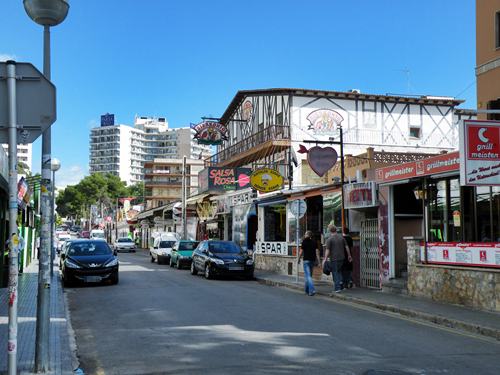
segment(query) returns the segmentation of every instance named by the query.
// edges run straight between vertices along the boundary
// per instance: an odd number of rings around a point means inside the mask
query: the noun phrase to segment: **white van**
[[[160,264],[169,263],[172,250],[175,243],[180,240],[180,236],[176,233],[172,232],[165,232],[161,233],[154,237],[153,246],[150,250],[151,262],[157,261],[159,265]]]
[[[98,229],[94,229],[90,231],[90,239],[101,239],[105,240],[105,235],[104,230]]]

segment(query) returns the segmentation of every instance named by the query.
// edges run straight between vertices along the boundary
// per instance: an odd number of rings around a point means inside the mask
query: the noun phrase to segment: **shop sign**
[[[267,168],[261,168],[256,170],[251,174],[250,179],[250,183],[253,188],[258,191],[263,193],[275,191],[281,189],[284,183],[284,179],[278,171],[273,169]]]
[[[308,150],[307,155],[307,160],[311,168],[318,176],[323,177],[326,172],[327,172],[336,164],[338,156],[336,150],[331,147],[324,147],[314,146]]]
[[[500,121],[487,121],[465,120],[460,128],[460,179],[461,185],[474,186],[486,185],[489,186],[500,186]]]
[[[377,200],[377,195],[376,184],[373,180],[368,182],[364,182],[347,184],[344,185],[344,197],[345,201],[344,205],[346,209],[352,209],[369,207],[373,207],[378,205]]]
[[[463,266],[488,267],[500,268],[500,243],[465,243],[443,242],[436,242],[434,243],[427,243],[427,246],[421,246],[421,260],[425,260],[425,252],[427,249],[427,263],[447,264]]]
[[[384,183],[418,177],[449,172],[458,172],[460,163],[459,152],[452,152],[450,153],[444,154],[417,161],[397,165],[376,169],[376,183]]]
[[[215,145],[219,145],[223,141],[227,140],[227,130],[226,126],[218,122],[210,121],[205,121],[191,126],[195,132],[194,139],[198,140],[198,144]]]
[[[282,255],[286,256],[287,254],[288,256],[288,246],[286,242],[263,242],[257,241],[255,245],[255,250],[257,254]]]
[[[215,201],[204,201],[202,202],[197,204],[196,207],[196,211],[199,219],[203,221],[208,220],[214,219],[217,213],[218,205],[219,204]]]
[[[254,191],[250,191],[239,194],[236,194],[231,196],[228,198],[229,202],[229,206],[232,207],[241,205],[250,204],[255,200],[256,196]]]
[[[338,133],[338,128],[343,121],[343,117],[337,112],[333,110],[327,109],[319,109],[311,112],[307,117],[307,119],[310,123],[307,130],[311,130],[314,134],[329,135],[333,135]]]
[[[17,188],[18,192],[17,197],[17,201],[18,205],[21,205],[23,203],[25,195],[27,194],[28,190],[28,185],[24,177],[20,177],[22,178],[18,181]]]
[[[247,168],[235,168],[213,167],[208,167],[200,172],[199,175],[200,192],[211,191],[226,191],[241,190],[250,187],[250,179],[251,169]]]

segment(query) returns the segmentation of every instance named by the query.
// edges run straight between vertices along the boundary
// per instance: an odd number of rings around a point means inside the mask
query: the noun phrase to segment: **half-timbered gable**
[[[238,92],[222,116],[221,121],[228,129],[228,139],[218,147],[217,153],[209,160],[209,164],[224,166],[269,166],[278,169],[286,178],[289,174],[288,167],[294,160],[293,179],[295,184],[302,184],[304,174],[309,174],[310,170],[304,167],[307,156],[298,152],[301,142],[315,140],[338,140],[340,125],[343,130],[344,154],[356,154],[365,151],[367,147],[373,147],[375,151],[422,153],[432,154],[456,149],[458,136],[458,123],[454,112],[456,106],[462,102],[453,98],[425,96],[415,97],[364,94],[357,91],[348,92],[318,91],[299,89],[265,89]]]

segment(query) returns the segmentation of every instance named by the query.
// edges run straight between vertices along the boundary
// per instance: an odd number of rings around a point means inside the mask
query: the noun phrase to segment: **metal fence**
[[[380,260],[378,248],[378,219],[367,219],[361,222],[360,245],[360,272],[361,286],[371,288],[380,288]]]

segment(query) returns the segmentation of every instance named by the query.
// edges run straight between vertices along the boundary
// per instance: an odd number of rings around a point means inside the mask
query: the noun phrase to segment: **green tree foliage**
[[[57,200],[57,213],[63,217],[71,216],[79,218],[85,215],[91,205],[97,204],[106,207],[113,207],[118,197],[128,196],[129,191],[124,182],[117,177],[111,174],[100,174],[96,173],[85,177],[76,185],[67,187],[59,193]]]
[[[144,182],[139,182],[137,183],[129,186],[128,189],[128,196],[131,197],[135,197],[135,200],[132,202],[135,204],[143,203],[144,201]]]

